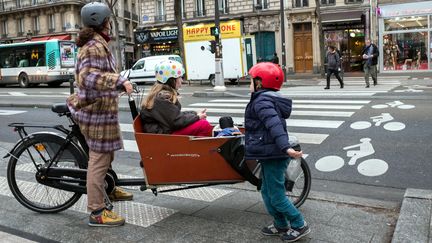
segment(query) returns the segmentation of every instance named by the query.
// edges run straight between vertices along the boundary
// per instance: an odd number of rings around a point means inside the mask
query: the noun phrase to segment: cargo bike
[[[217,185],[225,185],[239,183],[247,181],[260,189],[260,164],[255,161],[244,160],[244,136],[226,137],[201,137],[145,133],[142,129],[142,122],[139,116],[134,98],[141,91],[134,87],[135,95],[129,95],[129,105],[132,112],[134,133],[141,159],[137,165],[143,169],[144,178],[119,178],[114,170],[110,169],[105,178],[106,195],[112,192],[115,186],[139,186],[141,191],[150,190],[156,195],[165,192]],[[86,191],[86,171],[88,159],[88,147],[83,136],[65,104],[54,104],[51,110],[59,116],[67,118],[69,125],[47,125],[24,123],[16,123],[8,124],[19,134],[20,139],[4,158],[9,158],[7,169],[7,179],[10,190],[19,203],[31,210],[41,213],[54,213],[62,211],[74,205]],[[297,208],[305,202],[311,186],[311,172],[303,157],[296,160],[292,159],[286,173],[286,193]],[[290,138],[290,142],[294,149],[300,150],[300,146],[294,137]],[[105,194],[107,204],[112,206]],[[36,129],[36,132],[28,132]]]

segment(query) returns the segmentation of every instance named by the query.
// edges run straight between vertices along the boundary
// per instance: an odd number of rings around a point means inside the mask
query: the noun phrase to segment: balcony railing
[[[166,15],[156,15],[154,18],[155,22],[165,22],[166,20]]]
[[[24,32],[18,32],[17,35],[19,37],[24,36]]]
[[[33,30],[33,34],[35,35],[39,34],[40,30]]]
[[[48,28],[48,33],[54,33],[55,31],[55,29],[54,28],[50,28],[49,30]]]
[[[199,17],[204,17],[206,16],[206,12],[204,8],[203,10],[195,11],[193,12],[194,16],[194,18]]]

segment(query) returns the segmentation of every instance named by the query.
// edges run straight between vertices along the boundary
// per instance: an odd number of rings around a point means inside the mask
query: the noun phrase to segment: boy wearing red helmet
[[[292,100],[284,98],[278,93],[284,81],[284,75],[282,70],[278,65],[267,62],[263,62],[255,65],[249,71],[251,78],[251,98],[246,108],[245,115],[245,159],[252,160],[258,160],[261,165],[262,175],[262,181],[261,192],[265,206],[270,215],[274,218],[273,224],[263,228],[262,233],[269,236],[281,236],[282,240],[289,242],[293,242],[310,233],[309,227],[304,220],[302,215],[286,196],[285,191],[285,175],[290,157],[299,158],[304,154],[300,151],[296,151],[289,146],[286,119],[291,115]]]

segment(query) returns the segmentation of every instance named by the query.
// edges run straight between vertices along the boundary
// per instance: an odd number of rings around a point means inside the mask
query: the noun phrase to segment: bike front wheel
[[[36,173],[42,168],[46,167],[52,162],[51,167],[74,168],[84,168],[83,164],[86,160],[85,156],[77,147],[70,143],[63,149],[60,148],[66,141],[63,137],[50,133],[32,134],[25,138],[22,143],[13,150],[7,168],[7,178],[10,189],[13,195],[22,205],[31,210],[41,213],[54,213],[62,211],[74,205],[80,198],[82,194],[62,190],[47,186],[39,183],[36,178]]]

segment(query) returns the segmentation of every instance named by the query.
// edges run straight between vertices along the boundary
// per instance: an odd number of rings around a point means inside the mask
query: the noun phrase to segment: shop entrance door
[[[252,44],[252,39],[250,38],[245,38],[246,58],[246,62],[247,70],[249,70],[253,65],[253,61]]]
[[[313,68],[313,61],[312,38],[312,34],[311,23],[300,23],[298,24],[294,24],[294,69],[296,73],[305,73],[312,72]]]

